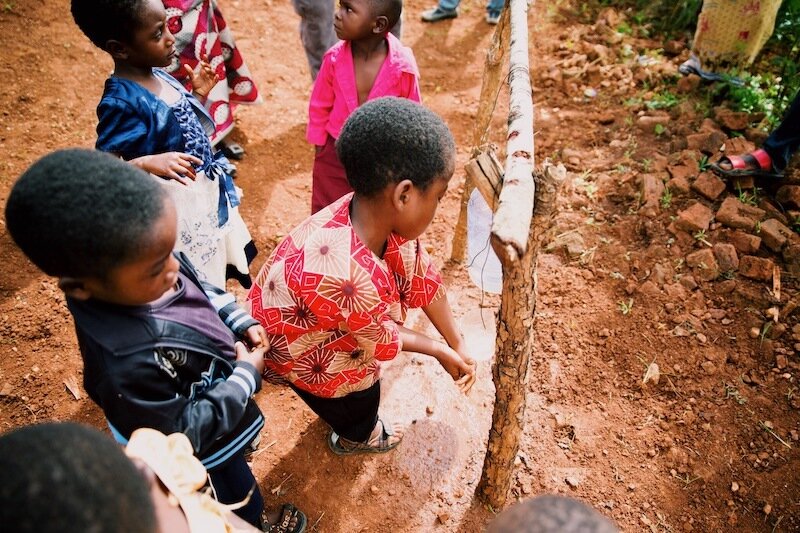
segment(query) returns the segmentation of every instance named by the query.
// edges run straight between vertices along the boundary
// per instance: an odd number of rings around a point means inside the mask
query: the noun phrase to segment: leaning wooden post
[[[503,266],[503,289],[497,323],[496,360],[493,369],[496,397],[486,457],[477,491],[479,497],[496,509],[504,507],[510,486],[524,418],[530,354],[533,348],[533,330],[535,303],[535,264],[538,241],[542,231],[532,231],[536,187],[533,174],[534,155],[532,90],[529,78],[527,0],[511,0],[509,9],[511,26],[509,83],[510,89],[509,122],[504,180],[492,228],[491,243]],[[546,170],[544,176],[556,180],[565,173]],[[552,212],[555,196],[554,192],[544,208]],[[548,191],[557,191],[557,187],[547,186]]]
[[[504,9],[486,53],[486,58],[478,109],[475,124],[472,149],[474,158],[479,147],[486,143],[489,125],[496,103],[503,78],[501,74],[508,48],[509,36],[509,9]],[[475,184],[471,177],[467,174],[464,183],[461,199],[459,216],[454,233],[450,260],[463,263],[466,253],[467,217],[467,207],[469,199]]]

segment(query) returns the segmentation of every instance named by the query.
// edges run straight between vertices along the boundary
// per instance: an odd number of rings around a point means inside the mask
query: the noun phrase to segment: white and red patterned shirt
[[[427,253],[417,240],[408,241],[394,234],[389,236],[383,258],[377,257],[358,237],[352,227],[349,211],[352,194],[348,194],[307,219],[292,231],[275,249],[257,277],[248,295],[252,315],[265,327],[272,348],[266,355],[265,379],[279,383],[286,382],[321,397],[339,397],[371,387],[379,377],[380,361],[393,360],[400,348],[399,325],[403,323],[408,307],[425,307],[445,294],[440,276]]]

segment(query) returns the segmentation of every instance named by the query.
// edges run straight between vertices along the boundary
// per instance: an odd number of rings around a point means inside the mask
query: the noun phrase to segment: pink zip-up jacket
[[[340,41],[326,52],[310,98],[309,109],[309,119],[306,138],[311,143],[322,147],[326,142],[328,134],[336,140],[347,118],[358,106],[358,95],[350,41]],[[380,69],[367,99],[371,100],[379,97],[390,96],[404,97],[417,102],[421,101],[418,81],[419,72],[412,50],[404,45],[391,33],[386,34],[388,50],[386,59]]]

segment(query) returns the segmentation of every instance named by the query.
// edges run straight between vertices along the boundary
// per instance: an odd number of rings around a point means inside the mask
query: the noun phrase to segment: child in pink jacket
[[[411,49],[402,45],[389,31],[399,19],[402,9],[402,0],[341,0],[334,18],[334,28],[340,41],[326,53],[313,89],[309,105],[308,141],[316,146],[312,186],[312,214],[318,211],[352,190],[336,153],[335,142],[346,119],[360,105],[369,100],[384,96],[397,96],[420,102],[418,68]]]

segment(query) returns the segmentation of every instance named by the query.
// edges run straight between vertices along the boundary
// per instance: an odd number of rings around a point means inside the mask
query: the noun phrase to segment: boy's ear
[[[58,280],[58,287],[68,296],[78,300],[87,300],[92,296],[91,291],[86,288],[85,282],[83,279],[68,277],[63,277]]]
[[[396,184],[392,192],[392,202],[397,210],[403,210],[406,206],[410,198],[411,190],[413,186],[412,180],[405,179]]]
[[[128,58],[128,53],[127,46],[123,43],[117,40],[112,39],[106,42],[105,50],[115,59],[123,59],[123,60]]]
[[[382,15],[375,18],[373,29],[373,33],[378,34],[382,34],[387,32],[391,29],[388,26],[388,18]]]

